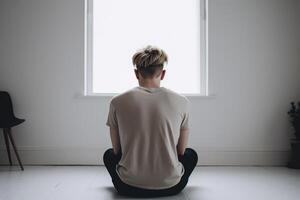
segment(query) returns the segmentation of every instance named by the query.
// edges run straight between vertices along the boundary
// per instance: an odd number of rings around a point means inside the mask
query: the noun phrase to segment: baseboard
[[[18,147],[18,151],[20,155],[23,164],[26,165],[103,165],[102,156],[106,148],[76,147],[27,147]],[[258,166],[285,166],[289,156],[289,151],[228,151],[196,150],[199,158],[198,165],[226,165],[249,166],[257,165]],[[0,165],[8,165],[8,160],[5,146],[0,146]],[[11,148],[11,154],[13,159],[13,163],[17,163],[14,153]]]

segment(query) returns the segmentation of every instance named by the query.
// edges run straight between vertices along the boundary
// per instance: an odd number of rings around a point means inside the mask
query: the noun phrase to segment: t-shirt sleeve
[[[117,119],[116,110],[113,104],[110,102],[109,110],[107,118],[106,125],[111,127],[118,128],[118,124]]]
[[[182,114],[182,122],[180,127],[180,131],[181,130],[189,129],[189,117],[190,113],[189,108],[190,104],[188,100],[184,111]]]

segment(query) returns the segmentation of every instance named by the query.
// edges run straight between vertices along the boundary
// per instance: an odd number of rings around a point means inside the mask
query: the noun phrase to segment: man
[[[148,197],[174,195],[179,193],[186,185],[189,177],[196,165],[198,160],[197,152],[190,148],[186,148],[188,140],[189,130],[189,100],[184,96],[164,87],[160,87],[160,82],[164,77],[166,72],[163,68],[164,64],[168,62],[168,55],[161,49],[150,45],[134,53],[132,59],[133,65],[136,67],[134,71],[140,85],[113,97],[110,102],[109,112],[106,125],[110,126],[110,132],[112,147],[105,152],[103,156],[104,163],[112,179],[113,184],[119,194],[123,195],[141,197]]]

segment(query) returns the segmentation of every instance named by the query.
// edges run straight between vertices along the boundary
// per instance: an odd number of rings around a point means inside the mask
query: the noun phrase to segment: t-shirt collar
[[[160,91],[164,88],[162,87],[156,87],[150,88],[141,86],[137,86],[137,88],[147,91],[152,93],[155,92]]]

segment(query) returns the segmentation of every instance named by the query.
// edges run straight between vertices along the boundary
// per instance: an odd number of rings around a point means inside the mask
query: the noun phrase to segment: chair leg
[[[10,166],[12,166],[12,161],[10,151],[10,147],[9,142],[8,133],[6,129],[7,128],[3,128],[3,133],[5,140],[6,148],[9,160]]]
[[[13,139],[12,134],[11,128],[7,129],[8,131],[8,135],[12,144],[14,150],[16,155],[17,159],[22,171],[24,170],[23,166],[20,159],[16,146]]]

